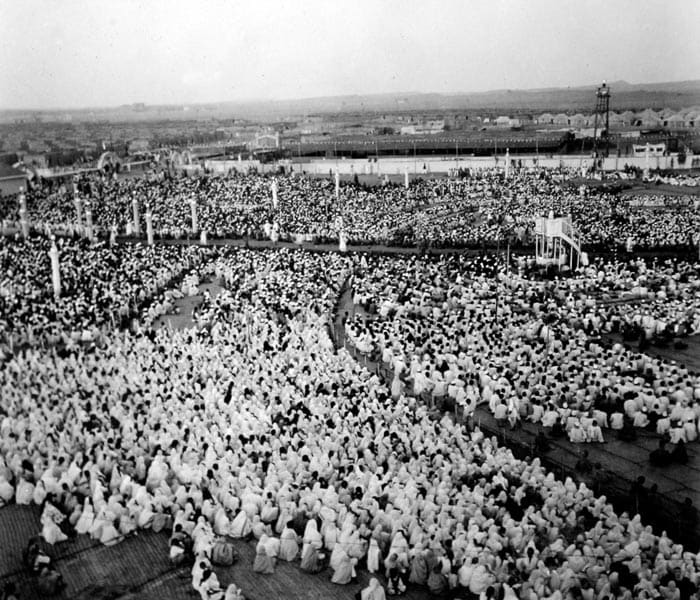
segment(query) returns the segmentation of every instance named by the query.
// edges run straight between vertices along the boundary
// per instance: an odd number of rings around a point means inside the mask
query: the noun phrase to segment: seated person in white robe
[[[79,534],[87,534],[90,530],[93,524],[95,516],[93,508],[89,498],[85,498],[82,512],[75,526],[76,532]]]
[[[68,539],[58,526],[66,517],[54,506],[50,503],[48,501],[41,516],[42,529],[41,534],[48,544],[53,544],[64,541]]]
[[[386,597],[384,589],[376,578],[372,578],[369,582],[368,586],[363,589],[360,593],[360,600],[385,600]]]
[[[315,519],[310,519],[306,527],[304,534],[300,568],[305,571],[313,573],[317,573],[323,568],[321,562],[323,556],[320,552],[323,546],[321,535],[318,531],[317,524]]]
[[[296,532],[290,527],[290,523],[287,523],[282,532],[280,539],[279,559],[290,562],[296,559],[299,553],[299,545],[298,545]]]
[[[210,569],[205,569],[202,574],[198,588],[202,600],[222,600],[225,594],[224,590],[222,590],[216,574]]]
[[[357,562],[357,559],[351,558],[345,550],[341,549],[336,558],[334,572],[331,579],[332,583],[344,585],[350,583],[355,576],[355,571],[354,567]]]
[[[269,544],[270,539],[267,535],[263,534],[256,546],[256,555],[254,560],[253,569],[254,572],[266,574],[273,574],[274,572],[276,557],[271,555]]]
[[[34,490],[34,485],[27,481],[23,479],[21,479],[17,486],[16,492],[15,499],[16,504],[21,505],[28,505],[32,502],[32,498]]]
[[[242,590],[233,583],[231,583],[227,588],[225,593],[224,600],[245,600]]]
[[[248,536],[252,533],[252,527],[248,516],[246,512],[241,509],[239,512],[230,524],[230,535],[234,538],[244,538]]]

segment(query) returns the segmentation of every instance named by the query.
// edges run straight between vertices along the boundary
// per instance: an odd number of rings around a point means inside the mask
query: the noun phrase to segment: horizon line
[[[87,111],[105,111],[142,104],[151,107],[204,106],[227,104],[231,105],[307,102],[318,100],[366,96],[370,97],[385,96],[409,96],[432,95],[447,97],[456,96],[485,95],[494,93],[513,92],[520,92],[524,93],[533,92],[595,88],[605,83],[610,87],[619,84],[630,86],[700,83],[700,79],[690,79],[638,82],[630,82],[624,79],[610,82],[603,80],[599,83],[589,84],[558,86],[551,86],[532,88],[497,88],[467,92],[468,91],[447,92],[413,91],[353,93],[343,94],[260,99],[256,98],[225,100],[199,101],[195,102],[151,103],[138,100],[128,103],[109,105],[72,107],[73,108],[56,106],[40,108],[34,107],[22,108],[10,107],[4,108],[0,107],[0,112],[64,112]]]

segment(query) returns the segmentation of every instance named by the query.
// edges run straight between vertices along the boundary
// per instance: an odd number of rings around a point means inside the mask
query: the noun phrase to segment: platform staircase
[[[548,217],[540,217],[535,220],[536,263],[545,266],[553,266],[561,270],[568,269],[577,269],[582,263],[587,265],[587,257],[581,248],[581,239],[579,234],[573,226],[570,217],[555,217],[551,211]]]

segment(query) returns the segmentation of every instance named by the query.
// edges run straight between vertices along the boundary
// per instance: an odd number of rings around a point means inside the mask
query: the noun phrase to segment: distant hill
[[[505,89],[471,93],[442,94],[413,92],[339,96],[284,100],[238,101],[183,105],[149,105],[141,103],[118,107],[75,110],[12,110],[0,111],[0,122],[35,116],[58,120],[69,114],[73,119],[134,120],[194,120],[230,117],[269,120],[306,115],[337,115],[345,113],[372,113],[468,111],[505,114],[573,111],[591,113],[595,104],[596,85],[576,87],[515,90]],[[622,81],[608,83],[611,92],[610,110],[618,111],[668,108],[674,110],[700,105],[700,80],[646,84],[632,84]]]
[[[473,93],[443,94],[425,93],[381,94],[310,98],[306,99],[252,103],[227,103],[231,108],[235,107],[244,112],[287,114],[315,114],[370,111],[374,112],[454,110],[525,111],[539,112],[550,111],[592,111],[595,104],[595,94],[598,84],[580,87],[521,90],[496,90]],[[649,84],[631,84],[624,81],[608,83],[611,90],[611,110],[632,110],[669,108],[675,110],[700,104],[700,80]]]

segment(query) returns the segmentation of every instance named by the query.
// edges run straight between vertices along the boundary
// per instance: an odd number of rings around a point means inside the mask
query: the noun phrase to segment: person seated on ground
[[[231,523],[230,528],[230,535],[234,538],[248,538],[252,532],[252,525],[246,512],[241,509]]]
[[[475,565],[469,581],[469,590],[473,596],[481,597],[494,582],[494,578],[487,566],[479,563]]]
[[[403,594],[406,590],[406,581],[408,577],[408,573],[409,567],[408,560],[405,554],[399,554],[392,551],[384,562],[388,584],[387,590],[389,595],[398,594]]]
[[[660,586],[668,587],[671,581],[675,582],[677,589],[679,590],[681,599],[689,598],[698,591],[698,585],[694,583],[686,576],[684,576],[680,566],[676,565],[673,569],[669,569],[659,580]]]
[[[577,419],[573,419],[573,423],[571,427],[568,431],[568,435],[569,439],[572,443],[581,443],[589,441],[586,432],[581,425],[580,421]]]
[[[49,544],[53,544],[67,540],[68,536],[61,530],[59,526],[65,519],[65,515],[62,514],[58,508],[49,501],[46,501],[41,517],[42,529],[41,535]]]
[[[37,586],[43,596],[51,596],[59,594],[66,586],[62,576],[55,568],[52,560],[39,546],[37,538],[31,538],[27,547],[23,552],[22,560],[25,566],[31,573],[37,577]]]
[[[457,571],[457,584],[459,587],[459,593],[466,595],[470,593],[469,588],[470,580],[473,574],[475,567],[478,562],[478,557],[467,558],[466,556],[462,564]]]
[[[43,596],[52,596],[60,594],[65,589],[66,585],[61,574],[56,570],[45,565],[41,567],[37,576],[37,588]]]
[[[355,566],[357,563],[357,558],[352,558],[342,547],[338,552],[333,574],[331,579],[332,583],[343,585],[350,583],[356,576],[355,571]],[[340,544],[336,544],[336,548],[340,548]]]
[[[536,553],[536,549],[534,545],[528,545],[525,555],[517,559],[515,563],[515,568],[521,573],[527,574],[533,571],[536,567],[540,557]]]
[[[386,597],[384,589],[380,583],[376,578],[371,578],[368,585],[359,592],[355,597],[359,600],[385,600]]]
[[[186,551],[190,551],[191,552],[193,544],[192,538],[184,531],[182,523],[176,523],[174,527],[171,535],[169,540],[170,546],[177,545]]]
[[[25,566],[31,573],[36,575],[40,573],[41,569],[45,567],[53,568],[53,561],[40,547],[36,538],[31,538],[27,546],[23,552],[23,563]]]
[[[617,431],[621,430],[624,426],[624,421],[625,415],[621,412],[615,412],[610,415],[610,428]]]
[[[661,416],[656,425],[656,433],[662,436],[667,435],[670,431],[672,423],[667,411],[664,411]]]
[[[623,418],[622,428],[618,430],[618,440],[630,442],[635,440],[637,436],[636,429],[634,428],[633,421],[625,415]]]
[[[198,591],[203,578],[204,571],[211,570],[211,565],[208,559],[202,555],[198,555],[195,560],[191,570],[192,580],[192,588],[196,591]]]
[[[653,466],[662,467],[668,466],[671,462],[671,455],[665,447],[666,443],[666,439],[660,439],[659,441],[658,448],[651,452],[649,458],[650,462]]]
[[[223,600],[225,592],[222,590],[216,574],[210,569],[205,569],[202,574],[201,580],[198,589],[202,600]]]
[[[566,431],[563,419],[557,419],[557,420],[552,427],[549,435],[554,439],[558,439],[563,437],[566,435]]]
[[[426,585],[430,569],[429,568],[428,560],[429,550],[417,550],[410,562],[410,567],[409,582],[419,585]]]
[[[193,557],[192,552],[192,540],[184,532],[180,531],[174,533],[170,540],[169,558],[172,565],[177,566],[183,565],[191,561]]]
[[[254,572],[265,574],[273,574],[276,561],[276,554],[273,555],[272,546],[270,543],[271,538],[263,533],[256,547],[256,555],[254,560],[253,569]]]
[[[685,442],[683,440],[679,440],[670,454],[670,460],[675,463],[682,464],[686,464],[689,459],[687,451]]]
[[[647,415],[647,410],[644,406],[641,411],[635,412],[633,420],[633,426],[639,428],[645,429],[649,426],[650,421]]]
[[[593,466],[589,458],[589,454],[587,450],[583,450],[583,451],[575,466],[575,470],[580,473],[585,474],[589,474],[592,470]]]
[[[676,580],[670,580],[666,586],[663,585],[659,587],[660,597],[664,600],[681,600],[681,593],[675,581]]]
[[[233,582],[227,588],[225,593],[224,600],[246,600],[241,589],[237,587]]]
[[[496,422],[499,427],[504,428],[507,424],[508,409],[505,400],[501,400],[501,401],[496,407],[494,411],[494,415]]]
[[[320,572],[323,568],[322,560],[326,557],[320,551],[323,546],[322,538],[318,530],[316,520],[312,518],[308,522],[304,532],[300,568],[306,572],[315,573]]]
[[[299,547],[296,532],[291,527],[291,521],[286,523],[280,537],[280,542],[279,559],[290,562],[296,559],[299,553]]]
[[[592,424],[588,427],[587,432],[587,437],[590,442],[599,443],[604,443],[604,440],[602,430],[600,426],[596,420],[593,420]]]
[[[442,572],[442,567],[441,563],[437,563],[428,577],[427,585],[430,592],[433,597],[442,599],[447,597],[448,589],[449,591],[448,581],[446,577]],[[391,596],[391,591],[388,592]]]

